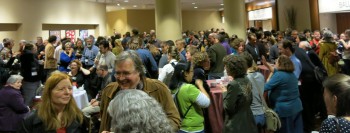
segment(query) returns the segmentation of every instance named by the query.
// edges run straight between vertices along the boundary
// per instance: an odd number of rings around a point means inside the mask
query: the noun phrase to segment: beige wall
[[[285,16],[285,10],[288,8],[293,7],[295,8],[297,12],[296,19],[296,29],[299,30],[309,29],[311,28],[310,11],[309,4],[309,0],[278,0],[278,13],[279,29],[281,30],[285,30],[287,27],[288,29]]]
[[[107,33],[112,35],[114,29],[123,34],[128,31],[131,31],[132,28],[137,28],[140,32],[144,32],[144,31],[148,32],[152,29],[155,29],[155,14],[154,10],[118,10],[120,11],[107,12]],[[197,31],[202,30],[207,30],[211,28],[223,28],[223,24],[221,23],[221,19],[219,11],[182,11],[182,31],[189,30]]]
[[[321,13],[319,14],[320,22],[320,28],[322,29],[326,27],[330,28],[333,33],[338,33],[337,28],[337,24],[336,13]],[[341,32],[343,32],[342,30]]]
[[[182,22],[183,20],[182,26],[183,30],[190,30],[195,31],[204,30],[208,30],[212,28],[224,28],[224,24],[222,23],[222,19],[219,11],[182,11]]]
[[[1,41],[4,37],[9,37],[15,39],[16,43],[20,40],[23,39],[31,41],[35,41],[37,36],[43,36],[45,40],[45,38],[49,35],[45,35],[49,32],[42,30],[42,24],[91,24],[98,25],[93,33],[95,36],[100,35],[106,35],[106,5],[94,2],[90,2],[77,0],[0,0],[0,23],[19,23],[20,25],[17,31],[5,31],[2,29],[0,29],[0,37]]]

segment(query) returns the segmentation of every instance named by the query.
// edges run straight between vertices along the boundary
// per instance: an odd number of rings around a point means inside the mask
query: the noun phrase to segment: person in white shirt
[[[177,64],[180,58],[179,52],[178,51],[176,47],[175,46],[171,46],[171,48],[170,46],[167,52],[168,54],[168,64],[166,64],[160,72],[159,75],[158,80],[159,80],[169,86],[171,78],[173,74],[175,65]]]

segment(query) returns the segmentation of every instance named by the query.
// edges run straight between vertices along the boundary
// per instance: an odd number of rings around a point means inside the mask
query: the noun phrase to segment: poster
[[[88,30],[79,30],[79,37],[82,41],[83,40],[88,37]]]
[[[59,30],[50,30],[49,32],[49,36],[55,35],[57,38],[57,40],[60,40],[61,38],[61,31]]]
[[[66,30],[65,33],[66,34],[66,38],[70,38],[71,42],[74,43],[75,41],[75,30]]]

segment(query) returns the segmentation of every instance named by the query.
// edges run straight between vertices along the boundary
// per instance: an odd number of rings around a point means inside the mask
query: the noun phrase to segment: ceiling
[[[102,3],[106,3],[106,8],[107,12],[111,11],[127,9],[154,9],[155,7],[155,0],[85,0],[88,1]],[[223,10],[223,0],[181,0],[182,8],[184,10]],[[274,0],[245,0],[246,3],[255,2],[259,2],[259,1],[263,2],[270,1],[276,1]]]

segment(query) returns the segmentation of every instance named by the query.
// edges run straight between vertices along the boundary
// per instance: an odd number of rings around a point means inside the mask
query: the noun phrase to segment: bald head
[[[299,44],[299,48],[301,48],[307,51],[310,49],[311,49],[311,44],[310,46],[309,42],[305,41],[301,41]]]

